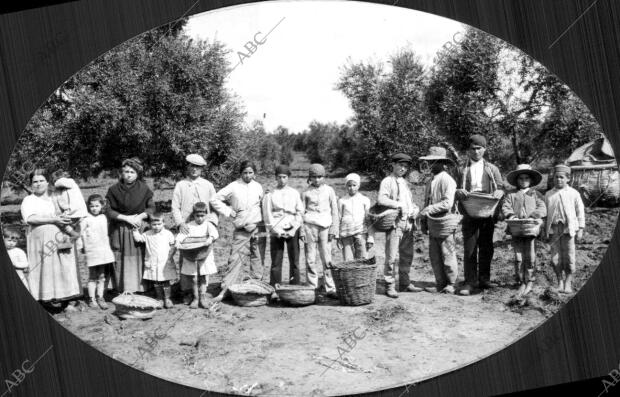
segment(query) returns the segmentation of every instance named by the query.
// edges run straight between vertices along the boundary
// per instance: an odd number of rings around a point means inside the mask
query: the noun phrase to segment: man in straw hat
[[[192,219],[193,205],[199,202],[209,203],[215,196],[216,192],[213,184],[202,177],[204,169],[207,164],[204,158],[198,154],[190,154],[185,157],[186,163],[186,178],[177,182],[173,191],[171,210],[174,223],[178,228],[180,233],[186,234],[190,233],[187,225]],[[188,305],[191,297],[187,292],[191,292],[193,283],[190,277],[181,274],[181,288],[185,293],[185,300]],[[207,209],[207,220],[217,227],[218,222],[218,216],[208,204]],[[182,267],[184,258],[180,257],[179,262],[180,269]]]
[[[451,212],[454,206],[454,197],[456,190],[456,183],[447,171],[449,166],[455,166],[454,160],[448,158],[446,149],[441,147],[430,147],[428,156],[420,156],[420,160],[428,162],[433,176],[432,180],[428,182],[426,187],[424,209],[420,212],[419,217],[432,216],[436,218],[442,217]],[[433,288],[424,288],[430,292],[440,292],[454,294],[458,271],[454,231],[446,237],[429,237],[429,255],[437,286]],[[422,225],[423,232],[428,233],[424,217]]]
[[[542,175],[527,164],[522,164],[509,173],[506,178],[509,184],[516,186],[517,190],[506,195],[502,207],[503,216],[507,219],[536,219],[542,224],[542,218],[546,216],[546,208],[542,194],[534,189],[542,180]],[[536,256],[535,251],[535,236],[512,236],[512,244],[515,255],[515,279],[519,286],[518,297],[528,294],[533,287]]]
[[[583,202],[578,191],[569,186],[571,168],[565,165],[556,165],[554,169],[553,179],[554,183],[554,188],[548,191],[545,196],[545,203],[547,207],[547,221],[545,229],[546,234],[551,240],[550,252],[552,264],[558,278],[558,292],[573,293],[572,281],[575,270],[575,237],[581,241],[585,224],[585,211]]]
[[[459,208],[464,216],[462,226],[464,245],[464,264],[465,282],[459,293],[463,295],[470,295],[477,283],[481,289],[493,287],[497,285],[490,282],[490,267],[493,256],[493,234],[499,211],[499,205],[494,215],[487,218],[475,218],[466,213],[461,204]],[[486,140],[483,136],[476,134],[471,136],[469,140],[468,157],[466,165],[460,171],[456,194],[455,198],[460,201],[466,200],[469,193],[473,192],[490,194],[497,199],[501,199],[504,195],[502,178],[498,168],[483,158],[487,144]]]
[[[403,177],[407,172],[412,162],[411,157],[403,153],[397,153],[392,156],[392,173],[381,181],[377,199],[377,204],[382,206],[399,210],[400,214],[396,221],[394,228],[386,232],[384,276],[386,287],[386,295],[396,299],[398,295],[395,286],[396,253],[399,257],[398,269],[399,279],[399,286],[401,291],[418,292],[423,290],[411,283],[409,275],[414,253],[413,220],[417,217],[419,210],[418,206],[413,202],[412,195],[407,182]]]

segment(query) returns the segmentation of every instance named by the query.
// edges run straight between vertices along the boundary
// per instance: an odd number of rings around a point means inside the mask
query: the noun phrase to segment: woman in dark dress
[[[146,290],[143,280],[144,252],[143,245],[135,243],[132,234],[132,229],[142,229],[143,223],[154,210],[153,193],[143,179],[143,167],[141,161],[135,157],[123,161],[120,181],[108,189],[106,197],[108,204],[107,215],[110,221],[110,245],[115,255],[114,274],[115,289],[119,292],[141,292]]]

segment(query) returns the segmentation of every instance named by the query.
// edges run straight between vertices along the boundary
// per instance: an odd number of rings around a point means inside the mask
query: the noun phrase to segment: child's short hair
[[[255,164],[251,161],[247,160],[245,160],[240,163],[239,171],[240,175],[247,167],[252,168],[253,172],[256,172],[256,168]]]
[[[87,206],[90,206],[91,202],[100,202],[103,208],[107,203],[106,199],[101,195],[99,194],[93,194],[88,197],[86,202]]]
[[[154,221],[164,221],[164,215],[160,212],[156,211],[149,215],[149,223],[153,222]]]
[[[2,233],[3,237],[7,237],[14,236],[21,238],[22,236],[21,230],[18,227],[14,226],[8,226],[6,227],[2,227]]]
[[[193,213],[207,213],[208,207],[208,206],[206,203],[202,202],[198,202],[193,205]]]

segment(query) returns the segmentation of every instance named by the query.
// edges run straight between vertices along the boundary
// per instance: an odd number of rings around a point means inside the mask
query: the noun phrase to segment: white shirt
[[[205,179],[199,177],[194,180],[187,178],[176,183],[173,193],[171,208],[174,221],[176,225],[188,222],[193,209],[193,205],[198,202],[202,202],[209,204],[216,194],[213,184]],[[207,207],[207,213],[211,210]]]
[[[339,199],[338,202],[338,208],[340,216],[340,237],[348,237],[364,232],[364,222],[370,208],[370,200],[359,192],[352,196],[348,195]]]
[[[382,180],[379,189],[377,200],[378,204],[392,208],[398,208],[398,203],[402,203],[405,205],[402,216],[405,218],[416,215],[419,209],[417,205],[413,202],[412,195],[406,180],[404,178],[391,175]]]
[[[266,228],[274,234],[282,233],[285,229],[289,234],[294,234],[301,225],[304,209],[299,192],[288,186],[280,189],[276,188],[273,192],[268,193],[265,197],[263,203],[263,216]]]
[[[233,211],[237,214],[233,221],[235,228],[239,229],[247,225],[256,224],[262,221],[261,207],[261,203],[263,196],[263,190],[260,184],[254,181],[246,184],[242,179],[238,179],[217,192],[216,196],[211,200],[211,204],[215,210],[225,216],[230,217]],[[224,204],[228,201],[229,205]]]
[[[484,164],[483,159],[476,161],[470,160],[470,167],[469,165],[470,172],[471,192],[483,191],[482,182],[484,170]]]
[[[134,239],[138,242],[144,242],[146,246],[146,252],[143,278],[155,281],[166,281],[176,279],[176,270],[169,258],[171,245],[174,245],[175,239],[173,234],[168,229],[163,229],[156,234],[153,230],[149,230],[144,233],[133,232]]]
[[[81,221],[81,240],[84,250],[86,259],[86,263],[88,267],[111,263],[115,261],[114,255],[110,247],[108,233],[108,220],[104,214],[100,214],[96,216],[90,214]]]
[[[197,263],[184,259],[181,270],[181,274],[190,276],[194,276],[200,273],[200,275],[209,275],[217,273],[217,268],[215,264],[213,249],[213,242],[208,248],[206,259]],[[207,221],[205,221],[199,225],[194,221],[190,221],[187,225],[189,232],[188,234],[179,233],[176,238],[176,244],[179,248],[181,244],[187,237],[211,237],[213,241],[217,240],[219,236],[217,229],[214,225]]]

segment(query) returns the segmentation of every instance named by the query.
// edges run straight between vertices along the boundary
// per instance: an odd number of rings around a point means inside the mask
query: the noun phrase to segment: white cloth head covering
[[[207,164],[205,160],[201,155],[197,154],[190,154],[186,156],[186,161],[192,164],[199,166],[206,166]]]
[[[349,173],[345,178],[345,186],[348,181],[356,181],[359,186],[361,179],[359,175],[355,173]]]

